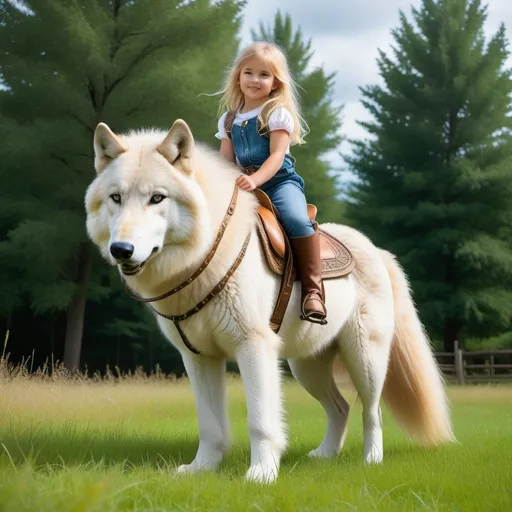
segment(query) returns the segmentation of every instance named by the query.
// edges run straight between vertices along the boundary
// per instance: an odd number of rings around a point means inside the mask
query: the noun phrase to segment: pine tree
[[[354,156],[347,160],[358,179],[353,191],[349,213],[359,227],[377,243],[397,254],[409,275],[422,318],[433,338],[442,339],[445,351],[452,351],[455,339],[477,336],[493,336],[510,327],[512,308],[512,254],[510,242],[511,210],[512,161],[511,70],[504,67],[508,54],[505,29],[503,24],[486,44],[483,29],[488,10],[478,0],[423,0],[420,9],[412,9],[412,20],[400,12],[400,26],[392,32],[395,44],[392,57],[380,51],[378,63],[384,86],[375,85],[362,88],[364,103],[374,120],[362,124],[370,134],[370,139],[354,142]]]
[[[283,16],[279,10],[275,17],[273,27],[266,28],[260,23],[259,32],[252,31],[253,41],[263,40],[275,42],[286,52],[292,74],[298,85],[301,105],[301,112],[309,127],[309,133],[306,138],[306,144],[292,147],[292,154],[297,160],[297,170],[305,180],[307,200],[318,207],[318,220],[334,222],[341,219],[341,202],[337,199],[336,176],[329,163],[324,157],[326,153],[337,148],[341,141],[340,128],[340,114],[343,107],[334,105],[333,92],[335,74],[328,74],[321,68],[309,70],[310,61],[313,56],[311,40],[305,41],[300,29],[293,31],[290,15]]]
[[[66,310],[67,323],[64,362],[71,369],[79,366],[86,297],[107,302],[111,289],[102,285],[105,270],[93,270],[95,255],[85,231],[84,193],[94,174],[92,147],[93,132],[98,121],[106,121],[116,132],[148,125],[167,129],[178,116],[188,121],[196,137],[213,140],[210,120],[215,116],[216,101],[200,94],[213,89],[218,84],[225,62],[232,59],[237,49],[237,33],[242,2],[238,0],[87,0],[26,0],[20,10],[19,4],[0,0],[0,77],[4,86],[0,93],[0,130],[12,132],[8,144],[0,149],[2,161],[0,227],[7,238],[0,245],[0,262],[9,269],[9,278],[2,283],[2,291],[9,297],[0,301],[3,315],[9,315],[22,304],[29,305],[33,313],[44,315]]]

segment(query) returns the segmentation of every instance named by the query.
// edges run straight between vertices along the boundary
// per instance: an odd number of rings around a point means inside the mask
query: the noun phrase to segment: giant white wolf
[[[270,270],[256,232],[258,200],[252,192],[236,191],[235,180],[240,171],[207,145],[196,142],[186,122],[177,119],[169,131],[145,130],[115,135],[106,124],[98,124],[94,137],[96,176],[86,192],[87,232],[106,260],[116,266],[130,293],[151,304],[162,332],[180,352],[195,395],[198,416],[199,444],[194,461],[178,468],[179,473],[216,469],[230,444],[225,387],[225,363],[228,358],[237,361],[246,394],[252,460],[245,477],[251,481],[270,482],[276,479],[287,438],[282,405],[280,359],[287,359],[295,378],[324,408],[327,420],[326,435],[310,456],[331,458],[340,452],[346,431],[349,406],[336,386],[332,370],[334,358],[339,355],[357,391],[363,407],[364,458],[367,463],[380,463],[384,457],[380,405],[381,394],[402,426],[421,443],[435,444],[454,440],[450,415],[442,379],[411,297],[407,279],[393,255],[374,246],[362,233],[343,225],[328,223],[319,227],[346,245],[356,262],[348,276],[324,280],[328,318],[326,326],[300,320],[300,282],[296,281],[278,334],[268,325],[280,285],[280,277]]]

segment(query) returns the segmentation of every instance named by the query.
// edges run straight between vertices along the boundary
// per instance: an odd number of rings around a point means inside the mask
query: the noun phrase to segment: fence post
[[[454,359],[457,382],[460,385],[464,385],[465,382],[464,375],[463,356],[462,351],[459,347],[459,344],[457,340],[455,340],[454,345]]]

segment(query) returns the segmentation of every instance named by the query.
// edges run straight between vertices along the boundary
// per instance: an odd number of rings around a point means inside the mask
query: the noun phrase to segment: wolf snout
[[[135,248],[133,244],[126,242],[115,242],[110,245],[110,252],[113,257],[117,260],[123,260],[125,261],[130,259],[133,255]]]

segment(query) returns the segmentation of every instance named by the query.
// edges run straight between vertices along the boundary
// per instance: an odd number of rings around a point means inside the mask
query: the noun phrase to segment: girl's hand
[[[255,184],[253,178],[252,180],[250,176],[243,174],[236,179],[236,184],[243,190],[250,192],[257,188],[256,184]]]
[[[249,190],[252,190],[265,183],[273,177],[279,170],[282,166],[290,139],[289,133],[284,129],[270,131],[270,155],[259,169],[255,173],[250,176],[250,182],[255,186]]]

